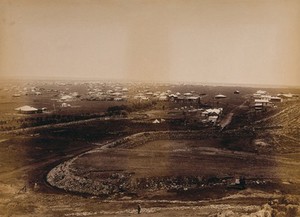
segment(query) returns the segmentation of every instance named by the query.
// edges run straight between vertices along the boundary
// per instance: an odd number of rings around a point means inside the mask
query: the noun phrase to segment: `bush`
[[[107,109],[107,111],[108,115],[112,116],[113,115],[119,115],[127,113],[128,110],[127,106],[123,105],[119,106],[112,106]]]

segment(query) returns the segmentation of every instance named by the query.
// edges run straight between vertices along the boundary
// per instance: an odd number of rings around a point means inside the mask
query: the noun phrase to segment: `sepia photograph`
[[[300,217],[300,0],[0,0],[0,216],[9,217],[136,217]]]

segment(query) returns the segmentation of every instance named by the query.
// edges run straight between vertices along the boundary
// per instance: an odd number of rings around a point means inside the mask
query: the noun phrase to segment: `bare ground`
[[[255,140],[249,144],[258,149],[257,153],[245,150],[234,150],[234,145],[228,149],[223,149],[217,141],[180,141],[174,146],[165,141],[153,142],[131,149],[125,147],[114,149],[109,158],[103,152],[101,156],[108,159],[112,162],[121,162],[123,167],[134,169],[137,178],[144,176],[155,177],[174,170],[181,176],[185,175],[189,169],[189,174],[200,173],[213,175],[220,174],[227,174],[231,175],[240,174],[255,178],[260,181],[267,180],[272,180],[265,184],[252,185],[243,190],[218,188],[215,192],[212,187],[200,192],[196,192],[196,197],[191,197],[192,190],[187,194],[173,193],[166,195],[165,190],[157,190],[144,196],[140,193],[142,198],[125,196],[113,199],[81,194],[72,194],[49,186],[42,180],[49,170],[59,163],[95,147],[91,145],[81,146],[88,143],[81,141],[66,147],[67,140],[57,143],[57,138],[53,137],[57,144],[48,139],[35,144],[30,136],[17,136],[13,139],[7,135],[1,136],[0,207],[0,216],[137,216],[136,206],[139,202],[142,206],[142,216],[268,216],[271,212],[273,216],[300,216],[299,205],[299,153],[299,109],[292,106],[289,113],[281,113],[270,119],[266,119],[259,123],[257,127],[264,127],[273,126],[280,122],[281,128],[257,131]],[[128,161],[133,156],[137,158],[135,163],[139,163],[139,157],[144,163],[138,169]],[[185,161],[193,164],[194,158],[196,162],[193,169],[186,164],[175,159],[181,159],[187,154]],[[154,160],[153,156],[164,162],[163,166],[153,169],[158,162]],[[38,187],[34,189],[34,181],[38,181]],[[114,166],[111,164],[104,164],[101,166]],[[233,165],[234,171],[228,170]],[[41,145],[48,140],[46,146]],[[161,148],[156,150],[158,143]],[[235,146],[240,146],[240,140]],[[263,173],[262,177],[255,176]],[[174,169],[181,168],[180,172]],[[209,167],[213,168],[210,172]],[[239,167],[234,163],[238,163]]]

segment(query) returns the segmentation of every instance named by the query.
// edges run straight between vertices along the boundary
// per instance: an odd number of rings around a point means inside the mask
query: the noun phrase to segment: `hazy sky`
[[[202,82],[291,85],[300,85],[300,0],[294,0],[9,0],[0,0],[0,75],[20,78],[25,77],[37,77],[115,79]]]

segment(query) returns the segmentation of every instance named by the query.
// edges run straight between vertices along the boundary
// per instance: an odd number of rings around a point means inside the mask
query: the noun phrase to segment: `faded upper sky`
[[[20,78],[24,77],[49,78],[78,78],[146,80],[194,82],[253,84],[300,85],[300,0],[294,0],[0,0],[0,75]]]

